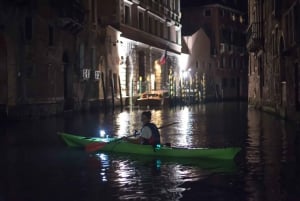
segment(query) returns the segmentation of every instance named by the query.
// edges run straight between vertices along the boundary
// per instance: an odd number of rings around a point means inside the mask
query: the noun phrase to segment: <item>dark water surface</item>
[[[63,117],[34,120],[25,120],[20,122],[0,123],[0,201],[70,201],[131,200],[205,200],[213,201],[217,200],[244,201],[293,201],[300,200],[300,156],[299,130],[295,126],[274,116],[249,108],[246,103],[210,103],[210,104],[164,110],[152,110],[153,120],[158,126],[164,126],[176,122],[176,124],[161,129],[162,142],[170,142],[173,146],[194,147],[214,147],[241,146],[242,150],[234,163],[211,163],[207,161],[186,161],[163,158],[156,158],[102,153],[94,154],[87,153],[83,150],[67,148],[57,135],[58,130],[85,136],[98,136],[100,129],[105,129],[107,133],[121,137],[132,133],[134,129],[141,128],[140,115],[142,111],[138,109],[110,112],[103,114],[67,114]]]

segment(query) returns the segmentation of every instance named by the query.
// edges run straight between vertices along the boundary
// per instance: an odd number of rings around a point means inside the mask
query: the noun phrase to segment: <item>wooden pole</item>
[[[105,82],[104,78],[104,74],[105,73],[101,72],[101,77],[102,87],[104,99],[104,107],[106,110],[106,99],[107,101],[106,93]]]
[[[119,91],[120,99],[120,103],[121,111],[123,111],[123,101],[122,94],[121,85],[120,76],[118,76]]]
[[[111,89],[112,103],[112,109],[114,110],[115,103],[114,102],[114,86],[113,79],[113,75],[111,75],[110,79]]]

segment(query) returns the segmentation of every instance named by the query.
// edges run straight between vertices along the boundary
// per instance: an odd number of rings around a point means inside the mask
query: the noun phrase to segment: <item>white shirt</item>
[[[145,138],[146,139],[150,139],[152,135],[152,131],[151,128],[147,127],[149,126],[144,126],[141,130],[141,137]]]

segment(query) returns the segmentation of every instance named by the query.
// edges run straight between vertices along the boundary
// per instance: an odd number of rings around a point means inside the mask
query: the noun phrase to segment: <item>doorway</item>
[[[63,59],[62,57],[64,69],[64,111],[71,110],[73,109],[72,89],[72,72],[70,68],[69,56],[68,55],[65,51],[63,54]]]

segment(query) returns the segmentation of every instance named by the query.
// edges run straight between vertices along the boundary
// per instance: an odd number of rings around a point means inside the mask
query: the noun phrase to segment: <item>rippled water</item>
[[[61,131],[88,136],[98,136],[100,129],[105,129],[107,133],[119,137],[127,135],[141,126],[140,117],[142,110],[135,109],[103,114],[85,114],[79,115],[65,114],[65,117],[8,123],[0,125],[0,156],[1,160],[0,171],[0,201],[14,201],[75,200],[85,201],[112,200],[233,200],[241,201],[290,200],[300,200],[299,131],[295,126],[276,117],[250,108],[244,103],[211,103],[211,104],[162,110],[152,110],[153,120],[161,128],[162,142],[170,142],[173,146],[194,147],[214,147],[241,146],[243,149],[234,162],[223,163],[195,160],[183,160],[100,153],[91,155],[83,150],[67,148],[56,133]]]

